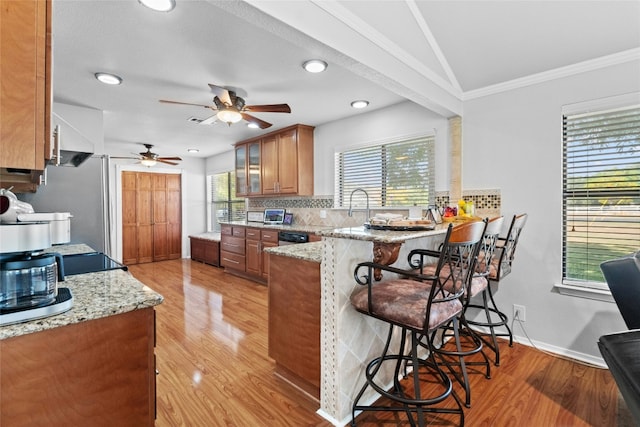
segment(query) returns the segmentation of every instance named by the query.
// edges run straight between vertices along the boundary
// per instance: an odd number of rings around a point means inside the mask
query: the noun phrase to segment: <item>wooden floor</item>
[[[317,405],[273,375],[274,364],[267,355],[267,287],[226,274],[220,269],[188,260],[173,260],[130,266],[130,273],[165,297],[164,303],[157,307],[157,367],[160,373],[157,379],[157,426],[231,426],[242,427],[265,426],[331,426],[316,414]],[[492,379],[486,379],[480,374],[472,374],[472,407],[465,411],[466,426],[617,426],[618,390],[609,372],[550,356],[526,346],[515,344],[513,348],[504,345],[501,366],[492,368]],[[409,426],[408,421],[401,415],[396,416],[385,413],[366,413],[358,418],[358,426]],[[435,420],[433,425],[455,425],[456,419]]]

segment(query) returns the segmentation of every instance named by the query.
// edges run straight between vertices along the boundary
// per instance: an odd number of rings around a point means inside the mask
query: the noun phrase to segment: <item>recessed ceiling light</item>
[[[325,71],[328,65],[325,61],[320,60],[316,59],[312,59],[314,60],[309,60],[303,63],[303,68],[307,71],[311,73],[319,73]]]
[[[258,129],[259,127],[259,125],[257,123],[253,122],[249,122],[247,125],[247,127],[254,129]]]
[[[138,0],[141,4],[153,10],[163,12],[168,12],[174,9],[176,5],[175,0]]]
[[[106,84],[113,85],[119,85],[123,82],[122,78],[116,75],[112,74],[99,72],[100,73],[95,73],[95,78],[101,82]]]
[[[199,149],[191,148],[190,147],[187,151],[190,153],[198,153],[199,151]]]
[[[356,100],[358,101],[354,101],[350,104],[353,108],[360,109],[367,107],[369,104],[369,102],[365,100]]]

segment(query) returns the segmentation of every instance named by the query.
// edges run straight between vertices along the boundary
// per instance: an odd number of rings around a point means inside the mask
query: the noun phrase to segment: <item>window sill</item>
[[[610,291],[606,290],[597,289],[584,287],[585,286],[578,286],[563,284],[555,284],[554,287],[560,294],[565,295],[596,300],[606,302],[615,303]]]

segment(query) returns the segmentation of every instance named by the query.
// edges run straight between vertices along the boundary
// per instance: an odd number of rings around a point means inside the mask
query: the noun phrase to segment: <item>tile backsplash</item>
[[[262,210],[268,208],[283,208],[294,214],[294,223],[301,225],[315,225],[337,227],[344,227],[359,226],[367,220],[364,210],[354,210],[353,216],[349,217],[347,208],[334,208],[334,199],[332,194],[328,196],[296,197],[268,198],[248,198],[248,210]],[[468,201],[473,200],[477,216],[485,216],[490,217],[499,215],[501,210],[501,195],[499,189],[489,189],[485,190],[463,190],[463,198]],[[451,201],[448,192],[436,192],[436,205],[442,207],[451,204],[457,204],[457,200]],[[371,208],[371,214],[390,211],[408,216],[408,209],[398,208]]]

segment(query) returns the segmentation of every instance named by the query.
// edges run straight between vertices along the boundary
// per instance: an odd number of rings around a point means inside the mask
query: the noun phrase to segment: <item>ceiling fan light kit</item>
[[[325,71],[328,65],[326,62],[318,59],[313,59],[311,60],[306,61],[303,63],[303,67],[307,72],[314,73],[319,73]]]
[[[119,85],[122,83],[123,79],[120,77],[114,74],[107,73],[101,72],[99,72],[94,74],[95,78],[99,81],[105,84],[112,85]]]
[[[156,160],[150,159],[141,159],[140,162],[143,166],[151,167],[156,165]]]
[[[174,9],[176,5],[175,0],[138,0],[141,4],[153,10],[163,12],[168,12]]]
[[[199,122],[201,124],[210,124],[216,119],[224,122],[230,125],[244,119],[248,124],[253,124],[261,129],[269,128],[272,124],[249,114],[255,112],[291,113],[291,108],[286,104],[245,105],[245,100],[241,97],[236,95],[235,91],[211,84],[208,84],[215,96],[213,99],[214,105],[207,105],[175,101],[167,100],[159,100],[159,102],[164,103],[176,104],[203,107],[215,111],[214,115]]]

